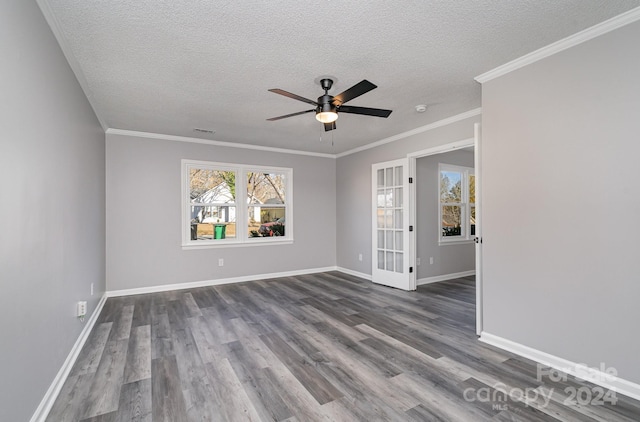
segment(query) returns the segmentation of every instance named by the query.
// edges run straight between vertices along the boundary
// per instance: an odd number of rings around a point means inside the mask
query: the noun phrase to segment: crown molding
[[[249,149],[289,154],[311,156],[334,159],[349,155],[403,139],[410,136],[428,131],[454,123],[481,114],[481,108],[477,108],[472,110],[440,120],[424,126],[405,132],[359,147],[337,154],[320,153],[296,150],[239,143],[234,143],[181,136],[145,132],[120,129],[110,128],[105,131],[106,134],[118,135],[183,142],[196,143],[226,147]]]
[[[261,146],[251,144],[235,143],[211,140],[196,138],[172,135],[135,131],[120,129],[108,128],[105,133],[113,135],[121,135],[135,137],[173,141],[179,142],[196,143],[225,147],[247,149],[264,151],[288,154],[301,155],[335,159],[337,157],[333,154],[321,153],[296,150],[281,148]]]
[[[359,147],[337,154],[336,153],[336,158],[342,157],[366,150],[403,139],[413,135],[429,131],[441,127],[481,114],[481,108],[477,108],[466,112],[446,118],[418,128],[408,131]]]
[[[538,61],[572,47],[637,21],[640,20],[640,6],[626,12],[565,38],[541,48],[512,61],[484,73],[474,78],[478,83],[484,83]]]

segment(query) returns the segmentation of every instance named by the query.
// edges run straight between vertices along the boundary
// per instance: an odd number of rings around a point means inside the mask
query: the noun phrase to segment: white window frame
[[[290,244],[294,242],[293,231],[293,168],[287,168],[256,165],[225,163],[197,160],[181,159],[181,182],[182,186],[181,193],[182,214],[181,218],[182,232],[182,249],[194,249],[267,245]],[[232,171],[236,172],[236,237],[232,238],[205,240],[191,240],[190,226],[191,222],[191,207],[189,171],[193,168],[201,168],[212,170]],[[284,236],[250,238],[247,225],[249,204],[246,197],[247,189],[246,176],[247,172],[274,173],[281,173],[285,175],[285,216],[286,228]]]
[[[471,222],[470,224],[471,209],[475,207],[475,203],[471,204],[469,200],[469,178],[471,175],[475,176],[475,172],[474,168],[452,165],[443,163],[439,163],[438,168],[438,175],[437,179],[438,187],[437,191],[438,215],[438,241],[440,245],[467,243],[473,242],[473,235],[471,235]],[[440,185],[441,181],[441,175],[443,171],[457,172],[462,174],[462,178],[461,195],[464,202],[458,203],[443,203],[441,199]],[[461,219],[462,223],[460,236],[443,236],[442,231],[442,207],[448,205],[461,206]]]

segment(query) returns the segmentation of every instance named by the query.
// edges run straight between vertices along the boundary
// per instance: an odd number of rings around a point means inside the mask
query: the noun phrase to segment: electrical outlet
[[[87,311],[87,302],[85,301],[79,301],[77,304],[77,309],[76,316],[82,318],[86,315]]]
[[[358,260],[361,261],[363,260],[363,255],[361,254],[358,255]]]
[[[219,258],[218,262],[218,266],[220,267],[224,266],[224,260],[223,258]]]
[[[429,260],[430,265],[433,265],[434,263],[434,258],[432,257],[430,257]]]
[[[416,265],[419,266],[420,266],[420,259],[418,256],[416,259]]]
[[[94,283],[91,283],[90,288],[90,293],[92,297],[94,294]]]

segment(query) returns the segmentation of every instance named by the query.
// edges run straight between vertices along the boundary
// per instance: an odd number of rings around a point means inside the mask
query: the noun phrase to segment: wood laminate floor
[[[640,421],[640,402],[618,395],[616,405],[594,401],[600,394],[598,387],[571,377],[554,383],[548,375],[538,380],[536,363],[478,342],[474,331],[475,293],[473,277],[420,286],[416,292],[402,292],[337,272],[311,275],[108,299],[90,336],[50,412],[47,421],[350,421]],[[567,403],[574,391],[581,395],[577,404]]]

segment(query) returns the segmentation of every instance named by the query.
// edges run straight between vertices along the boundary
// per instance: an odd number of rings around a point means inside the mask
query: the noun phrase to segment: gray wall
[[[408,153],[419,151],[457,141],[473,138],[474,134],[474,123],[481,121],[479,116],[475,116],[441,127],[367,150],[338,158],[336,163],[337,231],[337,266],[347,269],[370,275],[372,266],[371,253],[372,218],[371,165],[375,163],[397,159],[406,157]],[[363,254],[363,261],[358,261],[358,254]]]
[[[3,3],[0,15],[0,50],[3,54],[0,69],[0,128],[0,190],[2,197],[0,208],[0,337],[2,341],[0,370],[0,421],[26,421],[32,416],[85,325],[75,317],[75,302],[86,299],[92,313],[105,289],[104,162],[104,134],[35,1],[11,0]],[[90,284],[95,283],[95,295],[90,297]]]
[[[473,151],[458,150],[419,158],[416,161],[416,238],[417,256],[421,261],[421,265],[417,267],[417,276],[418,282],[424,278],[475,270],[475,243],[439,244],[440,225],[438,221],[439,193],[439,163],[469,167],[474,168],[474,155]],[[433,264],[430,264],[429,257],[433,257]]]
[[[109,291],[264,274],[335,266],[335,159],[223,147],[201,144],[107,134],[107,283]],[[236,247],[184,250],[181,246],[181,159],[188,159],[285,167],[293,167],[294,244]],[[148,211],[140,212],[140,201],[145,203]],[[217,267],[218,258],[224,258],[224,267]]]
[[[621,377],[640,383],[640,340],[638,333],[640,286],[637,264],[640,253],[637,233],[640,226],[640,199],[638,181],[640,86],[639,23],[634,23],[483,84],[483,185],[484,328],[487,332],[572,361],[597,366],[601,363],[616,368]]]

